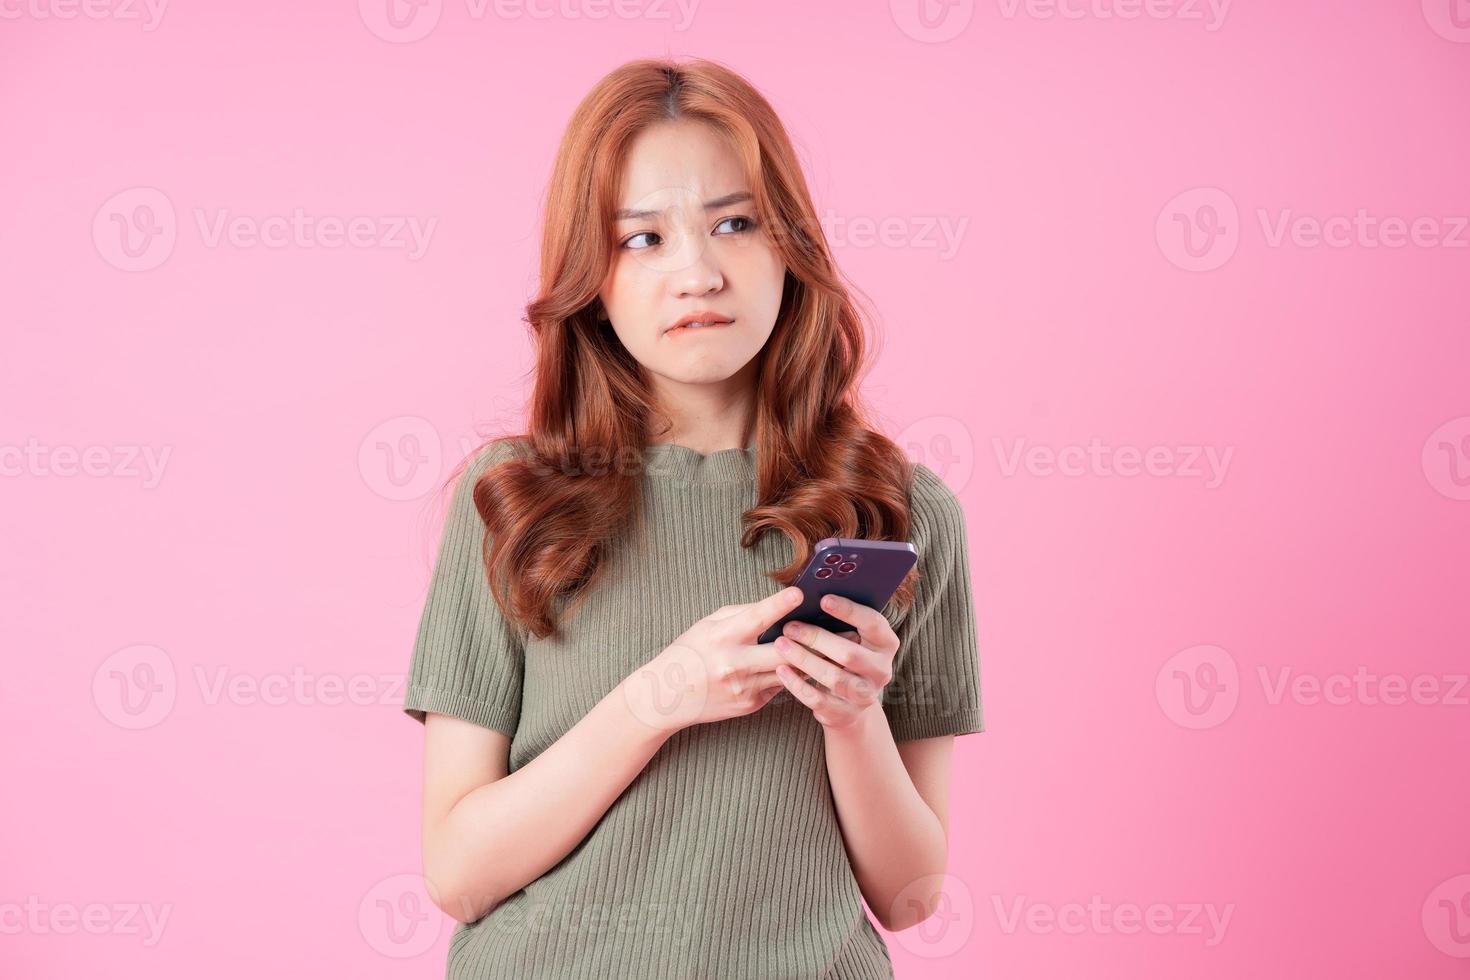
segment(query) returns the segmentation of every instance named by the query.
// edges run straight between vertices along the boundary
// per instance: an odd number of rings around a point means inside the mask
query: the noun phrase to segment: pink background
[[[1126,19],[1106,0],[1072,0],[1067,18],[1041,3],[884,4],[698,3],[688,23],[672,3],[628,0],[629,18],[574,0],[549,17],[461,0],[430,1],[396,29],[379,3],[169,3],[160,18],[101,0],[94,19],[57,0],[15,0],[0,27],[0,269],[0,494],[5,807],[0,808],[0,975],[440,977],[452,924],[417,891],[421,731],[396,708],[443,513],[435,488],[481,432],[515,427],[530,359],[520,315],[535,283],[538,205],[565,118],[592,82],[625,58],[670,53],[723,60],[766,92],[793,131],[842,266],[883,313],[884,349],[868,389],[893,435],[947,478],[968,512],[988,732],[957,742],[949,905],[921,930],[888,937],[899,977],[1451,977],[1470,969],[1466,549],[1470,521],[1470,243],[1465,93],[1470,90],[1470,7],[1463,0],[1345,3],[1155,4]],[[331,247],[315,230],[264,246],[249,232],[297,210],[314,219],[364,220],[360,243]],[[1426,220],[1406,245],[1339,221],[1331,247],[1309,225],[1362,211],[1376,222]],[[416,252],[392,226],[408,216],[430,233]],[[1149,470],[1121,476],[1116,451],[1152,460]]]

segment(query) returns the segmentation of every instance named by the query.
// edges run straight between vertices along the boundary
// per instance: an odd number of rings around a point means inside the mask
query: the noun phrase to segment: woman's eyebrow
[[[752,194],[747,191],[738,191],[704,202],[703,207],[707,210],[712,210],[747,201],[752,199]],[[614,220],[620,220],[641,219],[655,217],[663,213],[663,210],[649,210],[619,209],[614,216]]]

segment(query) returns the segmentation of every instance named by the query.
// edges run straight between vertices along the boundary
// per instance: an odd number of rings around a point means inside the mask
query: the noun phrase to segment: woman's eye
[[[750,218],[743,216],[733,216],[721,221],[717,228],[731,221],[744,222],[745,226],[736,230],[734,233],[751,230],[755,227],[754,222]]]
[[[650,232],[644,232],[636,234],[625,240],[622,247],[627,248],[633,247],[636,251],[650,246],[631,246],[636,239],[647,237],[658,238],[657,234]]]

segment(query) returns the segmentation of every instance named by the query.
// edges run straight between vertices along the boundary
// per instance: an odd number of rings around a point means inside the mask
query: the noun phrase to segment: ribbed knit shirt
[[[822,728],[805,705],[785,690],[751,715],[683,728],[669,738],[587,834],[561,861],[472,923],[459,923],[450,938],[448,980],[601,980],[615,978],[876,980],[894,976],[887,947],[868,917],[843,839],[826,767]],[[645,531],[625,534],[584,604],[561,622],[561,637],[538,639],[511,625],[493,599],[480,555],[485,528],[470,497],[474,482],[489,466],[530,450],[518,439],[503,439],[478,452],[454,488],[416,639],[402,708],[420,723],[428,711],[454,715],[510,737],[509,772],[529,764],[620,683],[696,622],[724,604],[757,602],[780,587],[763,573],[791,563],[794,548],[784,535],[770,531],[748,550],[740,545],[743,512],[758,504],[755,447],[702,453],[670,442],[645,446],[641,478]],[[895,741],[982,732],[976,633],[964,516],[956,496],[930,467],[916,463],[909,493],[918,572],[914,605],[903,615],[883,609],[901,642],[882,705]]]

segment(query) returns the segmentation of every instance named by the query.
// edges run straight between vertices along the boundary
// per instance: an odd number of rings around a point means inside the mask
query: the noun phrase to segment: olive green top
[[[475,922],[456,926],[449,946],[447,977],[481,980],[680,978],[734,980],[890,978],[893,974],[885,942],[870,922],[844,845],[826,769],[822,729],[806,707],[784,690],[752,715],[685,728],[671,736],[566,858]],[[755,602],[779,588],[762,574],[792,561],[790,540],[773,531],[748,550],[740,546],[742,512],[757,504],[755,448],[700,452],[670,443],[644,447],[644,536],[624,535],[598,585],[563,626],[563,639],[536,639],[509,624],[492,597],[481,561],[482,524],[469,492],[486,467],[530,449],[518,440],[499,440],[480,452],[455,487],[418,631],[402,709],[421,722],[427,710],[461,717],[511,737],[509,771],[523,767],[559,738],[612,689],[699,619],[725,604]],[[896,741],[982,731],[976,634],[964,517],[956,496],[930,468],[917,463],[910,498],[919,577],[914,606],[903,617],[884,609],[901,642],[883,707]]]

